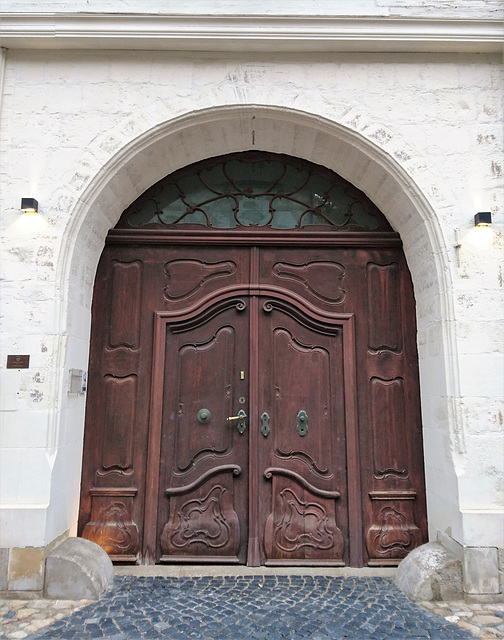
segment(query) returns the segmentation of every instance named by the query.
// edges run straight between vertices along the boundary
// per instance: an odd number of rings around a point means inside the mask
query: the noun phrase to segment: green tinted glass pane
[[[190,224],[198,224],[207,225],[208,221],[207,217],[204,212],[200,211],[196,211],[187,214],[184,218],[184,222]]]
[[[231,198],[220,198],[208,203],[205,208],[210,220],[211,226],[218,228],[232,228],[238,226],[238,222],[235,217],[233,208],[237,205],[235,199]]]
[[[297,203],[288,198],[276,197],[273,201],[272,205],[275,211],[271,226],[274,228],[287,229],[296,227],[301,215],[306,208],[304,204]]]
[[[231,185],[224,172],[224,163],[219,163],[218,165],[203,169],[198,173],[200,183],[207,188],[208,192],[214,195],[222,194],[230,190]]]
[[[379,220],[374,216],[368,212],[360,202],[355,202],[353,205],[351,210],[352,214],[350,224],[360,226],[371,230],[375,230],[379,224]]]
[[[246,226],[262,226],[267,225],[271,217],[271,214],[269,210],[270,197],[262,197],[250,198],[242,197],[240,200],[238,218],[241,225]]]
[[[274,188],[276,183],[283,173],[284,169],[282,163],[273,161],[251,162],[243,162],[236,160],[226,163],[225,172],[229,179],[230,188],[234,189],[237,192],[254,196],[258,196],[265,193],[270,193]]]
[[[292,165],[286,165],[284,173],[276,186],[276,191],[282,193],[295,195],[300,193],[309,178],[310,175],[308,171]]]
[[[153,224],[160,221],[155,213],[157,208],[154,202],[149,202],[144,203],[142,208],[131,213],[128,219],[129,225],[133,227],[140,227],[149,224]]]

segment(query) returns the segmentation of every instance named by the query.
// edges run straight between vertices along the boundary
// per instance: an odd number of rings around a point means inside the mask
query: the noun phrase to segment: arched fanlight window
[[[391,227],[373,203],[364,194],[338,175],[323,167],[297,158],[265,152],[244,152],[217,157],[189,166],[166,177],[149,189],[125,210],[117,228],[204,228],[226,230],[267,228],[281,230],[323,227],[327,229],[351,231],[390,231]]]

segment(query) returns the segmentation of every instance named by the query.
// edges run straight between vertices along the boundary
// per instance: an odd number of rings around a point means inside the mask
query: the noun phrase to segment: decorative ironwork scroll
[[[322,227],[348,231],[391,231],[390,227],[383,216],[367,196],[338,175],[323,167],[300,159],[273,153],[254,151],[221,156],[192,165],[167,176],[148,190],[126,209],[119,224],[119,228],[172,228],[185,227],[219,229],[256,228],[287,229]]]

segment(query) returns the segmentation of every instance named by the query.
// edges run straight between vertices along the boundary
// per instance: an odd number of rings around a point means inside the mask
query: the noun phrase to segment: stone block
[[[504,549],[500,549],[498,550],[499,572],[499,577],[500,593],[504,595]]]
[[[396,583],[413,602],[425,601],[462,599],[462,571],[461,562],[438,542],[429,542],[413,550],[399,565],[396,576]]]
[[[9,553],[9,549],[1,548],[0,551],[0,591],[7,590],[8,586],[8,569]]]
[[[500,593],[499,576],[498,553],[496,548],[489,547],[485,548],[466,547],[464,551],[463,567],[464,573],[464,591],[468,594],[496,594]]]
[[[91,541],[81,538],[68,538],[49,553],[46,560],[45,596],[49,598],[70,600],[87,599],[98,600],[112,582],[114,577],[114,571],[112,563],[106,552],[100,547]]]
[[[39,591],[43,589],[44,575],[44,547],[25,547],[23,548],[14,548],[10,550],[10,556],[8,576],[8,589],[12,591]]]

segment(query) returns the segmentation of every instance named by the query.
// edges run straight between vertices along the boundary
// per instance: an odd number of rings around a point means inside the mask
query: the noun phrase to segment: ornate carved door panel
[[[358,339],[360,345],[359,384],[366,392],[359,395],[359,415],[363,416],[360,446],[364,503],[365,560],[368,565],[394,565],[410,551],[425,540],[427,526],[425,508],[421,425],[413,289],[402,250],[369,251],[365,266],[366,272],[362,316],[366,321],[361,323]]]
[[[345,433],[348,407],[354,407],[354,359],[353,315],[318,313],[287,292],[271,290],[269,296],[254,295],[265,287],[252,286],[228,288],[184,313],[157,313],[155,323],[153,397],[162,396],[162,403],[155,399],[151,412],[151,438],[161,441],[161,456],[149,459],[153,470],[160,469],[157,516],[146,528],[147,541],[151,530],[158,533],[147,543],[156,547],[155,560],[163,562],[244,562],[247,557],[249,564],[346,564],[349,558]],[[155,472],[148,483],[155,488],[157,478]],[[154,508],[147,500],[147,512]]]
[[[105,347],[92,351],[90,391],[96,400],[88,408],[88,421],[96,416],[97,429],[86,433],[87,456],[94,455],[94,467],[86,464],[83,476],[91,486],[82,498],[82,535],[99,542],[117,560],[244,562],[251,564],[394,564],[424,539],[425,524],[417,375],[414,337],[409,330],[411,286],[400,249],[305,249],[301,260],[298,248],[145,248],[141,251],[115,246],[105,268],[100,267],[95,298],[108,316],[108,329],[100,321],[96,330]],[[228,421],[242,410],[247,418]],[[243,434],[236,427],[246,425]]]
[[[166,332],[166,339],[156,349],[161,359],[165,352],[163,381],[161,426],[160,486],[157,525],[157,558],[163,561],[245,562],[248,536],[248,438],[246,419],[228,420],[242,412],[245,417],[248,411],[249,331],[249,312],[247,301],[242,298],[231,297],[200,308],[182,318],[158,317],[157,326]]]
[[[146,531],[145,520],[151,523],[156,520],[158,497],[153,495],[152,486],[159,487],[159,463],[161,431],[156,432],[150,427],[157,420],[150,407],[162,408],[164,391],[152,387],[153,369],[158,363],[153,345],[153,320],[156,314],[168,309],[177,317],[212,296],[217,289],[249,281],[248,248],[228,250],[223,261],[221,249],[198,246],[171,249],[160,245],[127,246],[107,245],[103,253],[96,277],[94,295],[87,409],[79,527],[80,534],[100,544],[117,561],[153,560],[156,556],[156,542],[150,542],[152,531]],[[219,335],[219,345],[227,335],[225,330]],[[153,478],[153,464],[158,466]],[[182,366],[192,357],[188,354]]]
[[[259,346],[261,368],[259,379],[259,408],[269,414],[269,434],[261,433],[259,459],[260,531],[265,564],[328,564],[343,565],[349,562],[349,544],[346,437],[347,424],[352,418],[345,410],[345,386],[348,393],[346,400],[350,408],[354,403],[354,382],[352,316],[316,314],[300,301],[286,302],[287,296],[278,297],[260,297],[261,323]]]
[[[338,246],[331,249],[320,247],[301,251],[298,247],[266,248],[261,250],[260,281],[265,285],[284,288],[305,301],[306,306],[319,314],[351,314],[355,323],[355,380],[345,371],[344,405],[348,414],[346,422],[346,448],[339,446],[339,451],[346,451],[349,509],[350,563],[363,562],[369,565],[394,565],[426,537],[426,524],[421,425],[413,289],[401,246],[363,247]],[[350,345],[345,352],[347,370],[351,370]],[[341,383],[336,381],[331,393],[341,388]],[[354,402],[357,420],[348,403]],[[347,334],[342,322],[342,336]],[[325,376],[318,375],[319,384]]]
[[[413,288],[398,236],[369,199],[331,171],[298,159],[257,152],[215,158],[172,174],[153,186],[125,211],[116,228],[110,231],[95,281],[79,532],[100,544],[115,560],[143,562],[245,562],[251,564],[310,564],[393,565],[427,537]]]

